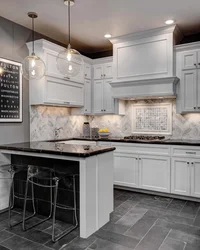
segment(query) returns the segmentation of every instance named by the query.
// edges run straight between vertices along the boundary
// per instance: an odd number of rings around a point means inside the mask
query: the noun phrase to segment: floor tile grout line
[[[170,206],[174,199],[172,198],[170,203],[167,205],[166,209]]]
[[[193,222],[194,223],[197,217],[200,210],[200,205],[197,211],[196,215]]]
[[[134,208],[139,204],[139,202],[136,204],[129,210],[118,220],[114,223],[113,224],[119,225],[116,223],[120,220],[126,215]],[[134,224],[133,223],[133,225],[134,225]]]
[[[2,243],[9,239],[10,239],[16,235],[14,233],[13,235],[6,239],[1,242],[0,245],[2,245]],[[12,250],[11,248],[7,247],[5,248],[9,248],[7,249]]]
[[[94,240],[85,250],[90,249],[90,246],[95,243],[98,239],[98,238]],[[59,250],[60,250],[60,249],[59,248]]]
[[[150,210],[148,209],[143,215],[142,217],[137,220],[134,224],[123,233],[124,236],[125,234],[125,233],[129,231],[137,222],[143,218],[145,214]]]
[[[186,205],[187,203],[187,201],[185,201],[185,203],[182,208],[178,214],[179,216],[180,214]]]
[[[172,230],[171,228],[166,236],[158,249],[159,250],[160,250],[163,244],[169,235]]]
[[[66,247],[76,239],[79,237],[77,235],[76,237],[66,244],[65,244],[60,248],[58,249],[60,250],[64,248],[62,247]],[[48,240],[48,242],[49,242],[49,241]]]
[[[134,248],[133,250],[137,249],[136,248],[142,241],[149,232],[155,225],[158,219],[154,222],[154,223],[149,229],[146,233],[141,239],[138,243]]]
[[[26,240],[36,244],[39,245],[41,245],[42,247],[43,244],[29,239],[24,237],[20,235],[14,234],[12,237],[16,236],[19,237],[20,237]],[[8,232],[10,231],[5,230]],[[3,241],[4,242],[7,240]],[[49,242],[49,241],[48,240],[48,242]],[[11,237],[10,237],[10,238],[11,238]]]

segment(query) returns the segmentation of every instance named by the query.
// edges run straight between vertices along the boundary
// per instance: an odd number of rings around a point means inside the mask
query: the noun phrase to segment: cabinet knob
[[[193,108],[196,109],[196,107]]]
[[[187,162],[187,165],[189,165],[189,162]]]
[[[107,74],[104,74],[104,78],[106,75]]]
[[[200,66],[200,63],[197,64]]]
[[[200,109],[200,107],[197,108]]]
[[[87,76],[87,74],[84,75]]]
[[[103,108],[101,111],[103,112]]]
[[[105,108],[104,111],[106,111]]]
[[[191,164],[194,165],[193,161]]]
[[[194,66],[197,66],[196,62],[195,64],[194,62]]]

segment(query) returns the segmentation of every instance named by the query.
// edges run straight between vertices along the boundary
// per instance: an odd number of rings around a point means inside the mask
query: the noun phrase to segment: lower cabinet
[[[171,176],[171,191],[172,193],[182,195],[195,197],[200,198],[200,160],[196,159],[184,158],[172,157]]]
[[[154,156],[147,156],[130,154],[120,153],[114,153],[114,177],[115,185],[138,188],[148,190],[163,192],[170,193],[170,157]]]
[[[170,157],[154,156],[139,156],[139,188],[144,189],[169,193],[170,191]]]
[[[116,185],[132,187],[138,187],[139,183],[139,177],[138,179],[139,173],[138,157],[135,155],[129,154],[125,154],[115,153],[114,156],[114,177],[115,183]]]

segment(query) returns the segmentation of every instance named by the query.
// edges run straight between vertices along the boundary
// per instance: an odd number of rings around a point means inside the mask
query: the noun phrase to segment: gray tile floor
[[[35,249],[42,250],[54,249],[71,250],[98,250],[102,249],[109,250],[194,250],[200,250],[200,203],[156,196],[125,191],[115,190],[114,192],[115,200],[114,198],[115,210],[111,216],[111,221],[96,233],[87,239],[80,239],[78,235],[79,233],[78,229],[54,244],[50,241],[51,226],[51,222],[46,222],[37,227],[26,232],[22,231],[20,225],[11,229],[7,228],[6,214],[0,215],[0,250],[5,250],[9,249],[18,250],[31,250]],[[57,222],[57,233],[69,225],[61,222]],[[15,221],[21,217],[16,211],[13,217]],[[37,222],[41,217],[35,219]]]

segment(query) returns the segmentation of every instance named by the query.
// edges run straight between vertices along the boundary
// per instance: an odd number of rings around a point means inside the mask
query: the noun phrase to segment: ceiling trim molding
[[[171,26],[167,26],[159,28],[148,30],[140,32],[133,33],[122,36],[114,37],[109,39],[112,44],[114,44],[122,42],[129,41],[135,39],[143,39],[143,38],[155,36],[164,34],[173,33],[175,31],[176,27],[176,25],[169,25]]]

